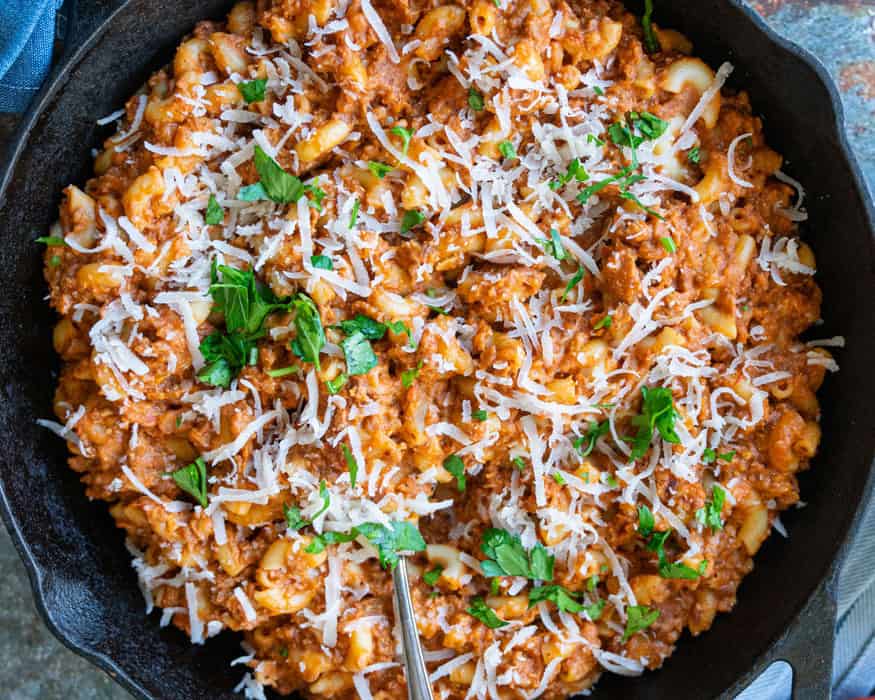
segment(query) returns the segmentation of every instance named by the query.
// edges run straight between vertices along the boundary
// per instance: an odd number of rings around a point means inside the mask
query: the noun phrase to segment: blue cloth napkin
[[[19,112],[24,111],[40,87],[51,66],[52,52],[55,35],[56,14],[63,0],[0,0],[0,112]]]
[[[870,694],[875,688],[875,535],[875,509],[870,509],[839,579],[838,621],[833,676],[834,700],[850,700]],[[63,0],[0,0],[0,112],[20,112],[25,110],[49,71],[56,28],[56,16]],[[738,700],[789,700],[792,672],[787,664],[780,662],[773,665],[739,696]]]

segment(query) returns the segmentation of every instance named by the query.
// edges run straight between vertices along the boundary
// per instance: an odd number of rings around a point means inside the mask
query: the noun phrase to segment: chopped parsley
[[[179,488],[193,497],[199,503],[202,508],[207,508],[208,504],[207,486],[206,465],[203,457],[198,457],[194,462],[171,473],[170,475]]]
[[[602,599],[583,607],[583,611],[591,621],[595,622],[600,619],[607,601]]]
[[[403,388],[410,388],[413,384],[419,373],[423,365],[423,361],[420,360],[415,367],[403,371],[401,375],[401,380]]]
[[[321,369],[319,355],[326,342],[324,331],[318,309],[316,305],[311,298],[300,292],[292,301],[295,311],[294,323],[296,330],[296,336],[291,342],[291,348],[294,354],[303,360],[314,364],[317,369]]]
[[[569,256],[562,243],[560,234],[556,228],[550,228],[550,239],[537,239],[547,253],[551,255],[558,261],[566,260]]]
[[[245,190],[247,196],[252,197],[252,200],[267,198],[278,203],[290,203],[297,202],[306,192],[308,188],[304,185],[300,179],[284,171],[280,165],[257,144],[254,148],[254,163],[260,178],[259,182],[240,191],[238,198],[252,201],[243,196]],[[260,191],[256,188],[261,187]]]
[[[593,90],[597,96],[604,96],[605,94],[604,90],[599,86],[595,86],[594,85]]]
[[[566,484],[566,481],[563,475],[558,471],[553,472],[551,476],[556,483],[561,486]]]
[[[704,449],[702,457],[702,462],[705,464],[713,464],[717,459],[728,462],[731,462],[735,455],[735,451],[734,450],[719,454],[712,448],[709,447]]]
[[[408,522],[391,521],[386,525],[375,523],[363,523],[351,529],[348,533],[344,533],[331,531],[315,536],[305,551],[309,553],[321,553],[327,544],[334,544],[353,541],[358,536],[364,536],[377,550],[381,566],[390,570],[394,569],[399,560],[399,552],[416,552],[425,550],[426,544],[416,526]]]
[[[211,273],[211,283],[209,291],[214,303],[213,310],[224,315],[225,331],[214,331],[201,342],[199,349],[206,364],[197,374],[198,380],[211,385],[227,388],[232,380],[246,364],[254,364],[257,359],[256,340],[264,335],[263,324],[269,314],[278,311],[288,311],[290,301],[277,298],[269,288],[256,279],[253,270],[245,271],[218,264],[214,261]]]
[[[564,303],[568,295],[572,290],[584,277],[585,271],[582,265],[579,265],[577,271],[568,282],[563,293],[560,298],[560,302]]]
[[[629,638],[651,626],[660,617],[660,611],[657,609],[651,609],[643,605],[638,605],[634,606],[627,606],[626,611],[627,619],[622,640],[623,643],[627,642]]]
[[[251,81],[238,83],[237,88],[247,104],[264,101],[267,83],[267,79],[256,79]]]
[[[644,46],[646,51],[651,54],[660,51],[660,45],[652,24],[653,4],[653,0],[645,0],[645,9],[642,18],[642,26],[644,38]]]
[[[659,240],[662,247],[670,254],[674,254],[677,250],[676,245],[674,241],[671,237],[661,237]]]
[[[643,400],[641,414],[632,418],[632,424],[638,427],[638,432],[632,440],[633,446],[631,456],[633,460],[641,458],[648,452],[655,428],[664,441],[675,444],[681,442],[674,428],[675,421],[679,416],[674,406],[671,390],[664,387],[657,387],[653,388],[641,387]]]
[[[380,179],[384,178],[394,169],[392,166],[376,161],[369,161],[368,166],[368,170],[374,175]]]
[[[721,515],[725,500],[725,491],[720,485],[716,484],[712,488],[711,498],[705,503],[704,507],[697,510],[695,515],[697,520],[705,526],[711,528],[712,532],[716,532],[722,529],[724,525]]]
[[[383,338],[387,330],[388,326],[362,314],[357,314],[354,318],[341,321],[338,326],[347,336],[359,332],[369,340],[379,340]]]
[[[341,373],[334,378],[326,381],[326,389],[330,395],[336,395],[348,381],[348,375],[344,373]]]
[[[456,478],[456,484],[459,492],[464,492],[466,489],[465,464],[458,455],[454,454],[447,457],[443,462],[444,469]]]
[[[687,157],[688,161],[693,164],[696,165],[700,164],[701,155],[699,146],[696,146],[689,150]]]
[[[320,516],[327,511],[330,505],[330,493],[324,480],[320,480],[319,493],[322,500],[322,505],[309,521],[305,519],[301,516],[301,511],[299,507],[283,505],[283,511],[289,528],[295,531],[299,530],[306,526],[310,525]]]
[[[612,315],[606,314],[602,319],[595,324],[594,330],[607,329],[611,327],[613,320]]]
[[[440,566],[435,566],[434,568],[424,573],[423,573],[422,577],[425,583],[430,586],[434,586],[437,582],[442,574],[444,569]]]
[[[513,144],[510,140],[504,140],[499,143],[498,149],[504,159],[511,160],[517,157],[517,153]]]
[[[311,255],[311,265],[315,268],[327,270],[333,270],[333,263],[331,257],[324,255]]]
[[[492,608],[490,608],[483,598],[478,596],[471,599],[469,608],[467,608],[467,613],[481,622],[491,629],[495,629],[503,627],[509,624],[507,621],[500,619]]]
[[[53,255],[50,259],[48,264],[52,267],[56,267],[60,264],[61,260],[60,256],[56,255]]]
[[[480,550],[489,558],[481,562],[482,573],[487,577],[504,576],[519,576],[533,580],[552,581],[553,577],[554,558],[540,542],[527,552],[522,545],[519,537],[503,529],[489,528],[484,532]]]
[[[664,134],[668,127],[669,123],[648,112],[639,112],[631,111],[626,114],[625,122],[617,122],[608,127],[608,134],[615,145],[628,147],[634,150],[644,142],[656,140]]]
[[[587,457],[592,453],[599,438],[609,433],[610,429],[609,421],[605,420],[600,423],[595,421],[590,422],[587,432],[582,436],[574,440],[572,444],[578,451],[582,457]]]
[[[66,246],[67,244],[64,238],[60,236],[43,236],[35,239],[35,242],[49,246]]]
[[[222,208],[219,204],[214,195],[211,194],[209,198],[204,218],[206,225],[219,225],[223,223],[224,217],[224,212]]]
[[[360,201],[356,198],[353,204],[348,228],[350,229],[354,228],[357,222],[358,215],[360,207]]]
[[[605,144],[604,140],[598,137],[593,134],[587,134],[587,142],[595,145],[602,148]]]
[[[413,132],[412,131],[400,126],[395,126],[389,132],[400,137],[402,140],[402,152],[405,156],[408,151]]]
[[[471,86],[468,91],[468,104],[471,109],[476,112],[484,111],[485,103],[483,95],[475,87]]]
[[[589,179],[589,175],[581,163],[578,158],[574,158],[568,165],[565,173],[561,175],[557,178],[550,182],[549,186],[551,190],[556,191],[573,180],[580,182],[584,182]]]
[[[426,216],[417,210],[406,210],[402,217],[400,231],[403,234],[407,233],[413,228],[421,224],[426,220]]]
[[[674,563],[668,562],[664,549],[666,542],[672,534],[672,530],[661,531],[655,530],[655,517],[647,505],[638,506],[638,514],[639,518],[638,531],[645,538],[647,549],[656,553],[658,560],[658,573],[662,578],[671,579],[681,579],[694,580],[704,573],[707,563],[703,562],[697,570],[681,563]]]
[[[359,330],[344,339],[340,345],[344,353],[347,369],[347,374],[353,376],[365,374],[377,365],[378,361],[370,342],[364,334]]]
[[[350,479],[351,488],[355,488],[356,484],[359,466],[353,455],[349,446],[344,443],[341,447],[345,460]]]
[[[280,378],[300,371],[300,367],[297,365],[292,365],[286,367],[268,370],[266,372],[270,377],[275,378]]]
[[[576,599],[581,597],[582,594],[570,591],[566,588],[560,585],[551,584],[553,585],[539,586],[530,590],[528,607],[531,608],[543,601],[548,601],[553,602],[560,611],[575,614],[584,611],[584,606],[580,603]]]
[[[472,412],[472,418],[480,422],[485,422],[488,418],[488,413],[485,409],[480,409]]]
[[[518,456],[511,459],[512,462],[519,471],[525,471],[526,467],[525,462],[522,457]]]

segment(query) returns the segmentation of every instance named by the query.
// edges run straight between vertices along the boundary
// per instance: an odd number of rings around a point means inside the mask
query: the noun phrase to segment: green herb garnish
[[[369,161],[368,166],[368,170],[374,175],[380,179],[385,178],[394,169],[393,167],[383,163],[375,161]]]
[[[582,436],[574,440],[572,444],[578,451],[582,457],[587,457],[592,453],[599,438],[609,433],[610,429],[609,421],[605,420],[600,423],[595,421],[590,422],[587,432]]]
[[[206,465],[203,457],[198,457],[194,462],[171,473],[170,475],[179,488],[193,497],[199,503],[202,508],[207,508],[208,504],[207,486]]]
[[[223,223],[224,217],[224,212],[222,208],[219,204],[214,195],[211,194],[208,201],[204,219],[207,225],[219,225]]]
[[[296,365],[286,367],[268,370],[266,372],[270,377],[274,378],[278,378],[286,376],[300,371],[300,367]]]
[[[326,381],[326,389],[330,395],[336,395],[348,381],[348,375],[344,373],[341,373],[334,378]]]
[[[333,263],[331,257],[324,255],[311,255],[311,265],[315,268],[327,270],[333,270]]]
[[[349,446],[344,443],[341,446],[350,478],[351,488],[355,488],[359,466],[353,455]]]
[[[560,585],[554,585],[539,586],[530,590],[528,607],[531,608],[543,601],[549,601],[554,603],[560,611],[575,614],[584,611],[584,606],[576,600],[583,594],[570,591],[566,588]]]
[[[238,83],[237,88],[247,104],[264,101],[267,83],[267,79],[256,79],[251,81]]]
[[[554,558],[540,542],[527,552],[521,543],[520,538],[503,529],[489,528],[484,532],[480,550],[489,558],[481,562],[481,567],[485,576],[521,576],[533,580],[552,581],[553,575]]]
[[[652,440],[654,429],[658,431],[663,440],[670,443],[677,444],[681,441],[674,429],[674,424],[679,415],[675,409],[670,389],[663,387],[652,388],[642,387],[642,394],[643,400],[641,414],[632,419],[632,424],[638,427],[638,432],[632,440],[633,445],[631,456],[633,460],[641,458],[647,453]]]
[[[426,220],[426,216],[417,210],[406,210],[402,217],[400,231],[403,235],[413,228],[421,224]]]
[[[701,155],[699,146],[696,146],[689,150],[687,157],[689,162],[695,165],[700,164]]]
[[[317,369],[321,369],[319,355],[326,342],[324,331],[318,309],[316,305],[311,298],[300,292],[292,301],[295,311],[294,323],[296,330],[296,336],[291,342],[291,348],[294,354],[307,362],[313,363]]]
[[[562,295],[560,298],[560,302],[564,302],[571,291],[584,277],[585,271],[582,265],[579,265],[577,271],[568,282]]]
[[[345,357],[347,368],[347,374],[351,376],[366,374],[371,369],[377,365],[378,361],[370,342],[362,332],[358,331],[343,340],[341,344]]]
[[[613,319],[611,315],[607,314],[594,326],[594,330],[607,329],[611,327]]]
[[[477,619],[491,629],[495,629],[503,627],[510,623],[499,618],[493,609],[489,607],[483,598],[478,596],[471,599],[470,606],[467,610],[468,614]]]
[[[402,153],[406,155],[409,147],[413,132],[400,126],[395,126],[389,132],[400,137],[403,143],[402,148]]]
[[[414,368],[404,370],[401,375],[401,380],[403,388],[408,388],[412,386],[420,371],[423,365],[423,361],[421,359]]]
[[[725,500],[725,490],[719,485],[715,484],[712,488],[711,498],[706,502],[704,507],[697,510],[695,515],[697,520],[705,526],[711,528],[712,532],[716,532],[722,529],[724,525],[721,515]]]
[[[464,492],[466,489],[465,465],[461,458],[454,454],[447,457],[443,462],[444,469],[456,478],[456,484],[459,492]]]
[[[355,227],[357,220],[360,207],[360,201],[356,198],[353,204],[348,228],[351,229]]]
[[[660,45],[652,25],[653,4],[653,0],[645,0],[645,9],[642,18],[642,26],[644,38],[644,44],[646,52],[651,54],[660,51]]]
[[[475,87],[471,86],[468,91],[468,104],[471,109],[476,112],[482,111],[484,109],[485,105],[484,97]]]
[[[516,158],[517,154],[514,146],[512,142],[508,140],[504,140],[499,143],[498,149],[504,159],[510,160]]]
[[[443,572],[443,567],[439,566],[435,566],[434,568],[422,574],[423,581],[430,586],[434,586],[440,578]]]
[[[671,237],[660,237],[660,243],[667,253],[673,254],[677,251],[676,245],[674,241]]]
[[[472,418],[480,422],[485,422],[488,418],[488,413],[485,409],[480,409],[472,412]]]
[[[635,606],[627,606],[626,611],[627,619],[622,640],[623,644],[632,636],[644,630],[653,624],[660,617],[660,611],[657,609],[651,609],[646,606],[640,605]]]

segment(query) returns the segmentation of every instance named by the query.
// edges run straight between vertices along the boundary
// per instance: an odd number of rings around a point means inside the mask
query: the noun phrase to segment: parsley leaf
[[[701,566],[698,571],[682,563],[671,563],[667,560],[665,552],[665,544],[672,533],[671,529],[664,531],[655,531],[655,518],[649,507],[641,504],[638,508],[639,521],[638,526],[639,534],[647,540],[646,545],[648,550],[655,552],[658,558],[658,573],[662,578],[673,579],[682,579],[693,580],[697,578],[705,571]]]
[[[712,488],[711,498],[706,502],[704,507],[697,510],[695,516],[697,520],[705,526],[711,528],[712,532],[716,532],[722,529],[724,525],[721,515],[725,500],[725,490],[719,485],[715,484]]]
[[[385,336],[388,326],[362,314],[357,314],[354,318],[341,321],[338,325],[347,336],[359,332],[369,340],[380,340]]]
[[[401,375],[401,380],[403,388],[409,388],[413,384],[419,373],[423,365],[423,361],[421,359],[414,368],[404,370]]]
[[[593,134],[587,134],[587,142],[595,145],[602,148],[605,144],[604,140],[598,137]]]
[[[495,629],[503,627],[510,623],[499,618],[493,609],[489,607],[483,598],[478,596],[471,599],[470,606],[467,610],[468,614],[477,619],[491,629]]]
[[[316,305],[311,298],[300,292],[292,301],[295,311],[294,323],[296,330],[296,336],[291,343],[292,351],[303,360],[314,364],[316,369],[320,369],[319,355],[326,342],[324,331],[318,309]]]
[[[663,387],[651,388],[641,387],[643,401],[641,414],[632,419],[632,424],[638,427],[638,432],[632,440],[633,448],[630,457],[634,460],[643,457],[647,452],[650,446],[655,428],[666,442],[677,444],[681,441],[674,429],[674,422],[679,416],[674,407],[672,395],[670,389]]]
[[[199,456],[194,462],[171,473],[170,475],[179,488],[195,498],[198,503],[205,509],[208,505],[206,465],[204,459]]]
[[[66,242],[64,238],[60,236],[43,236],[35,239],[35,242],[43,244],[47,246],[67,246]]]
[[[674,241],[671,237],[660,237],[660,243],[667,253],[673,254],[677,251],[676,245]]]
[[[483,95],[475,87],[471,86],[468,91],[468,104],[471,109],[476,112],[482,111],[485,107],[485,103]]]
[[[498,149],[504,159],[510,160],[516,158],[517,154],[514,146],[512,142],[508,140],[504,140],[499,143]]]
[[[592,604],[583,606],[583,611],[591,621],[595,622],[601,618],[604,608],[606,604],[606,600],[602,599],[597,601]]]
[[[458,455],[454,454],[447,457],[443,462],[444,469],[456,478],[456,484],[459,492],[464,492],[466,489],[465,464]]]
[[[327,270],[333,270],[333,264],[332,260],[329,256],[323,255],[311,255],[311,265],[315,268]]]
[[[564,302],[571,291],[584,277],[585,271],[582,265],[579,265],[577,271],[569,281],[566,286],[564,292],[560,298],[560,302]]]
[[[324,480],[320,480],[319,493],[322,500],[322,505],[309,521],[301,517],[301,510],[296,506],[291,506],[283,505],[283,511],[289,528],[296,531],[310,524],[325,512],[326,512],[330,505],[330,493]]]
[[[399,561],[399,552],[418,552],[426,549],[426,544],[416,526],[409,522],[390,521],[388,526],[375,523],[364,523],[354,528],[359,534],[364,536],[377,550],[381,566],[393,570]]]
[[[301,369],[298,365],[294,365],[286,367],[268,370],[266,372],[270,377],[274,378],[278,378],[283,377],[297,372]]]
[[[643,605],[637,605],[626,607],[627,619],[622,640],[623,644],[632,636],[642,631],[652,625],[660,617],[660,611],[657,609],[651,609]]]
[[[578,451],[582,457],[587,457],[592,453],[598,439],[608,433],[610,429],[609,421],[606,420],[600,423],[593,421],[590,422],[587,432],[582,436],[574,440],[572,444]]]
[[[409,147],[413,132],[400,126],[395,126],[389,132],[400,137],[403,143],[402,148],[402,153],[406,155]]]
[[[551,190],[556,191],[569,182],[573,180],[580,182],[584,182],[589,179],[589,175],[581,163],[578,158],[574,158],[568,165],[565,173],[560,176],[549,184]]]
[[[550,239],[537,239],[543,248],[558,261],[566,260],[569,256],[561,241],[561,237],[557,229],[551,227],[550,232]]]
[[[573,592],[562,586],[553,584],[553,585],[542,586],[536,587],[530,590],[528,607],[531,608],[543,601],[549,601],[554,603],[560,611],[575,614],[584,610],[584,606],[576,600],[583,594]]]
[[[611,327],[613,320],[612,315],[607,314],[598,322],[597,322],[593,328],[594,330],[607,329]]]
[[[211,194],[208,201],[204,219],[207,225],[219,225],[223,223],[224,217],[224,213],[222,208],[218,203],[214,195]]]
[[[264,151],[257,144],[254,148],[254,161],[256,169],[260,177],[260,183],[267,197],[276,203],[292,203],[298,201],[305,192],[305,187],[300,179],[285,172],[279,164]]]
[[[677,579],[694,580],[698,578],[704,571],[698,571],[682,563],[670,563],[666,561],[662,561],[659,565],[659,574],[662,578],[671,579]]]
[[[644,45],[647,53],[655,53],[660,51],[660,45],[652,25],[653,4],[653,0],[645,0],[645,9],[642,18],[642,26],[644,37]]]
[[[403,235],[413,228],[421,224],[426,220],[426,216],[417,210],[406,210],[403,215],[401,222],[400,231]]]
[[[351,488],[355,488],[359,466],[352,453],[348,445],[344,444],[341,445],[342,450],[350,477]]]
[[[345,533],[334,531],[328,531],[314,536],[309,545],[305,548],[305,552],[313,554],[317,554],[322,552],[327,544],[337,544],[352,541],[359,535],[355,527],[352,532]]]
[[[426,572],[422,575],[423,580],[427,585],[434,586],[440,578],[440,577],[444,570],[442,566],[435,566],[434,568]]]
[[[358,331],[343,340],[341,344],[345,357],[347,368],[347,374],[352,376],[365,374],[379,363],[370,342],[362,332]]]
[[[394,169],[392,166],[376,161],[369,161],[368,166],[368,170],[374,175],[380,179],[384,178]]]
[[[204,338],[199,347],[206,364],[197,374],[198,380],[210,385],[228,388],[232,380],[246,364],[254,364],[254,360],[257,356],[257,350],[254,343],[237,332],[228,334],[216,331]]]
[[[489,558],[480,564],[485,576],[520,576],[535,580],[552,581],[553,575],[554,558],[540,542],[527,552],[522,545],[519,537],[501,529],[489,528],[484,532],[480,550]]]
[[[474,419],[480,422],[485,422],[488,418],[488,413],[485,409],[480,409],[475,411],[471,414]]]
[[[689,150],[687,157],[689,162],[695,165],[699,165],[701,158],[700,146],[696,146]]]
[[[326,389],[330,395],[336,395],[348,381],[348,376],[342,372],[333,379],[326,381]]]
[[[356,198],[353,204],[348,228],[351,229],[355,227],[357,220],[360,207],[360,201]]]
[[[217,265],[214,260],[211,276],[212,281],[209,292],[214,302],[214,311],[224,314],[226,331],[230,333],[241,332],[249,341],[263,335],[262,324],[269,313],[288,310],[289,306],[288,300],[278,299],[268,287],[257,280],[252,270],[245,271],[222,265]]]
[[[237,88],[247,104],[264,101],[267,83],[267,79],[256,79],[251,81],[238,83]]]
[[[518,456],[511,459],[512,462],[519,471],[525,471],[526,467],[525,462],[522,457]]]
[[[644,504],[638,507],[639,524],[638,522],[638,531],[643,537],[648,538],[653,532],[655,528],[655,518],[650,508]]]

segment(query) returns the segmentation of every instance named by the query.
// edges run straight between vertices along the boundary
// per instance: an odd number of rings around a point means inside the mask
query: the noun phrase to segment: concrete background
[[[875,190],[875,0],[760,0],[751,3],[775,29],[788,38],[813,52],[825,64],[841,91],[844,101],[848,135],[871,188]],[[66,649],[47,631],[35,611],[26,574],[4,528],[0,527],[0,659],[0,696],[9,700],[66,700],[73,698],[84,700],[122,700],[132,697],[104,674]]]

